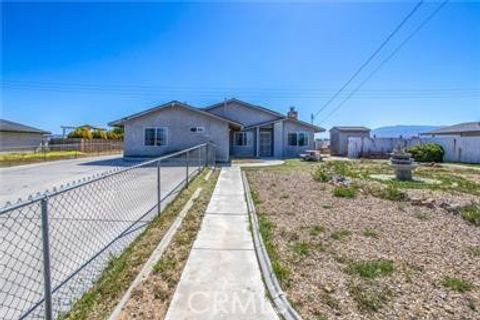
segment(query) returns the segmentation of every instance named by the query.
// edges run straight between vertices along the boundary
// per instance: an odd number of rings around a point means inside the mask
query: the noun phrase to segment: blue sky
[[[187,102],[195,106],[205,106],[233,96],[286,113],[289,106],[296,106],[302,119],[308,120],[350,76],[413,7],[415,2],[360,2],[258,3],[96,3],[2,3],[2,84],[1,117],[58,132],[60,125],[78,125],[86,123],[101,125],[118,118],[173,99]],[[335,112],[331,113],[342,99],[337,99],[316,117],[315,122],[327,128],[333,125],[364,125],[372,127],[401,124],[443,125],[480,119],[480,2],[450,2],[386,64],[365,85],[356,95]],[[429,2],[422,5],[411,20],[386,49],[346,91],[351,91],[430,13],[438,6],[439,2]]]

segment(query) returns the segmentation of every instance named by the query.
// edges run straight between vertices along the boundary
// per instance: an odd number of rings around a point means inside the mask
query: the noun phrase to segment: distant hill
[[[401,125],[396,126],[390,126],[382,127],[372,130],[371,135],[373,136],[385,138],[390,137],[408,137],[417,136],[422,133],[441,128],[441,126],[423,126],[419,125],[417,126]]]

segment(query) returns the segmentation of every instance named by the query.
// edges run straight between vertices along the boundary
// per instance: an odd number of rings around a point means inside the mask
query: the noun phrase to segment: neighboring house
[[[467,123],[463,123],[445,127],[423,133],[420,135],[429,135],[433,137],[440,136],[438,137],[447,136],[473,137],[480,137],[480,122],[469,122]]]
[[[235,99],[232,99],[201,109],[177,101],[173,101],[126,117],[109,123],[110,126],[123,126],[125,131],[124,144],[124,156],[129,157],[152,157],[182,149],[206,142],[213,143],[216,147],[217,161],[229,161],[230,157],[296,157],[307,149],[313,149],[315,133],[325,130],[297,119],[297,113],[292,107],[289,113],[285,115],[263,107],[254,105]]]
[[[45,135],[50,133],[50,132],[25,125],[4,119],[0,119],[0,150],[7,151],[24,151],[28,148],[35,148],[41,145]]]
[[[347,126],[335,126],[330,129],[330,151],[331,155],[338,156],[348,156],[348,138],[353,137],[370,137],[370,129],[365,127]]]

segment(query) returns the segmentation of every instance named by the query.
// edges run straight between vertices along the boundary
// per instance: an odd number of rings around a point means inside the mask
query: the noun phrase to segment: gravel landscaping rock
[[[296,170],[248,170],[247,175],[255,195],[258,214],[265,217],[274,224],[273,241],[282,264],[290,270],[289,277],[282,285],[297,311],[306,319],[431,319],[480,319],[480,257],[470,253],[472,248],[480,248],[480,228],[468,223],[457,213],[459,208],[478,200],[479,196],[422,189],[405,189],[409,198],[404,201],[389,201],[361,192],[354,198],[337,198],[332,195],[333,185],[314,181],[310,172],[301,167]],[[384,260],[393,262],[393,272],[370,279],[363,278],[355,273],[348,272],[349,263]],[[444,287],[441,282],[447,276],[461,279],[471,284],[471,289],[463,293]],[[342,230],[350,233],[344,237],[331,237]]]

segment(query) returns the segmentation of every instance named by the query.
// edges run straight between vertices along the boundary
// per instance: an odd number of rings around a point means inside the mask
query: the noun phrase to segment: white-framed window
[[[168,132],[168,128],[164,127],[159,127],[155,128],[145,128],[144,135],[144,145],[147,146],[158,146],[167,145]]]
[[[190,132],[195,133],[204,133],[205,131],[205,127],[201,126],[199,127],[192,127],[190,128]]]
[[[236,132],[234,136],[234,144],[238,146],[245,146],[249,143],[248,142],[247,132]]]
[[[296,132],[292,133],[288,133],[288,145],[291,146],[308,146],[309,144],[309,134],[304,132]]]

